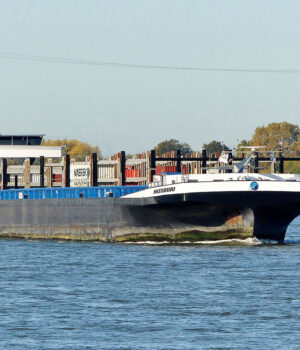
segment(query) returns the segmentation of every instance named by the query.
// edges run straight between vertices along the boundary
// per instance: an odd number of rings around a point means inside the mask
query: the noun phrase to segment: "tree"
[[[267,150],[277,150],[281,148],[289,153],[292,151],[293,145],[295,143],[297,143],[300,133],[299,126],[294,124],[289,123],[285,121],[283,122],[275,123],[271,123],[266,126],[257,127],[253,136],[250,142],[252,146],[266,146]]]
[[[254,134],[249,142],[246,141],[247,144],[253,146],[266,146],[266,151],[277,151],[282,148],[284,156],[299,157],[300,155],[300,130],[298,125],[285,122],[271,123],[266,126],[261,126],[256,128]],[[285,171],[291,173],[300,173],[300,166],[299,162],[285,162]],[[265,152],[264,156],[268,156],[269,153]]]
[[[248,146],[246,147],[250,146],[250,141],[248,141],[244,139],[240,141],[237,147],[237,150],[239,147]]]
[[[135,154],[127,154],[126,152],[126,160],[131,159],[133,159],[135,156]]]
[[[159,143],[157,145],[155,148],[156,154],[159,156],[163,154],[163,153],[180,150],[183,156],[184,155],[185,155],[192,152],[192,150],[190,146],[186,143],[180,143],[178,140],[174,139],[169,139],[171,140],[166,140]]]
[[[300,157],[300,136],[298,136],[298,138],[297,143],[296,141],[293,145],[293,152],[295,157]]]
[[[70,155],[70,158],[74,158],[77,161],[84,161],[86,156],[91,154],[92,153],[97,153],[98,158],[101,158],[101,152],[98,146],[92,146],[88,143],[84,142],[74,139],[69,140],[65,139],[58,139],[56,140],[43,140],[42,144],[45,146],[61,146],[65,145],[66,146],[63,150],[63,155],[68,154]]]
[[[238,156],[242,153],[243,153],[247,150],[242,148],[244,147],[249,147],[250,145],[250,141],[248,141],[244,139],[240,141],[237,146],[235,150],[235,155]]]
[[[203,144],[203,148],[206,149],[208,155],[213,154],[217,152],[222,153],[220,152],[229,150],[229,146],[228,148],[222,141],[216,141],[214,140],[207,144]]]

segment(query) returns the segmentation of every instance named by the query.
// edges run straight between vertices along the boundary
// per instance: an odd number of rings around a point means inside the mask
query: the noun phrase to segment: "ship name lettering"
[[[175,191],[175,186],[171,187],[169,187],[157,189],[154,189],[153,193],[156,194],[171,192]]]

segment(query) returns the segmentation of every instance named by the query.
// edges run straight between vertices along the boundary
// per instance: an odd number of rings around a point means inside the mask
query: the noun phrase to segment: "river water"
[[[242,243],[234,241],[217,244],[169,245],[108,244],[98,243],[0,239],[0,349],[34,350],[59,349],[192,349],[300,349],[300,217],[289,226],[286,244],[263,244],[255,240]]]

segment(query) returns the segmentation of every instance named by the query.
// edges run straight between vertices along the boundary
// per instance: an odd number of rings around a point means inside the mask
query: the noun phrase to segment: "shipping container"
[[[103,165],[98,165],[98,179],[112,179],[112,181],[115,177],[115,165],[113,164],[107,164]]]
[[[52,181],[55,182],[62,182],[62,174],[52,174]]]
[[[125,173],[126,178],[139,177],[138,170],[139,169],[127,169],[126,168]]]

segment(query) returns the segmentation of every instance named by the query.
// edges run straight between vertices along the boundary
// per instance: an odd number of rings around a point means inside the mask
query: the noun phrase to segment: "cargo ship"
[[[261,239],[284,241],[286,230],[291,221],[300,214],[300,176],[296,175],[237,173],[227,174],[203,174],[197,175],[165,174],[155,177],[155,181],[148,186],[122,186],[100,187],[24,189],[0,190],[0,236],[13,237],[56,239],[91,240],[114,242],[160,241],[165,242],[192,242],[204,240],[243,239],[254,237]]]
[[[41,145],[43,135],[0,135],[0,158],[12,157],[16,158],[29,157],[30,164],[35,157],[40,157],[40,178],[41,188],[20,188],[0,190],[0,237],[11,237],[83,240],[96,240],[108,242],[137,242],[149,241],[172,242],[191,242],[207,240],[242,239],[253,237],[270,240],[284,241],[287,228],[291,221],[300,214],[300,175],[278,174],[262,174],[247,172],[257,158],[255,149],[251,149],[251,155],[239,163],[218,169],[226,173],[201,174],[164,173],[153,176],[153,180],[148,186],[99,186],[77,187],[64,187],[44,188],[44,157],[62,157],[62,147],[46,147]],[[6,167],[2,165],[2,187],[7,178]],[[30,183],[30,168],[27,172],[28,185]],[[123,176],[125,165],[125,157],[123,157]],[[66,164],[65,175],[70,172]],[[229,159],[226,153],[221,160]],[[92,168],[92,174],[96,169],[97,163]],[[15,188],[19,184],[15,180]]]

